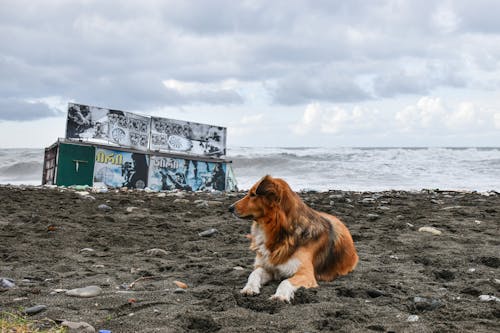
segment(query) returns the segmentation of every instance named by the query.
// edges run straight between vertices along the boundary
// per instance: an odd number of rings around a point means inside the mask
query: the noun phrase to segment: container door
[[[60,144],[59,151],[59,159],[56,182],[58,186],[85,185],[93,186],[93,174],[95,158],[95,148],[91,146],[84,146],[68,144]]]

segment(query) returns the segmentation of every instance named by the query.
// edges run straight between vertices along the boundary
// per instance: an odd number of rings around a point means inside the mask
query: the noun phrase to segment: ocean
[[[265,174],[285,179],[295,191],[314,190],[318,191],[337,190],[370,191],[395,190],[404,190],[417,191],[423,189],[457,190],[486,192],[491,190],[500,192],[500,147],[492,148],[311,148],[278,148],[234,147],[228,149],[228,159],[233,160],[233,169],[240,189],[248,189]],[[40,185],[42,176],[43,149],[0,149],[0,184],[21,184]]]

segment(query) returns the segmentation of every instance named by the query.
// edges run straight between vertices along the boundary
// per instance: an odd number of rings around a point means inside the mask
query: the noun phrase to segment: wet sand
[[[355,332],[500,332],[500,301],[493,299],[487,301],[485,295],[500,297],[500,195],[438,191],[365,193],[333,191],[300,193],[301,197],[312,207],[339,216],[351,230],[361,260],[355,272],[331,282],[321,282],[319,288],[298,291],[292,304],[283,304],[268,300],[279,283],[273,282],[263,288],[260,296],[243,297],[239,293],[252,269],[253,253],[248,249],[249,241],[245,236],[250,230],[250,222],[233,218],[226,209],[244,193],[229,194],[118,192],[80,194],[68,189],[0,186],[0,277],[13,280],[15,287],[0,287],[0,311],[10,312],[45,304],[46,310],[33,315],[33,319],[50,318],[57,322],[64,320],[87,322],[96,329],[109,329],[115,332],[315,332],[320,331]],[[65,290],[93,285],[103,290],[98,296],[86,298],[67,296]],[[418,231],[422,227],[433,227],[441,231],[441,235]],[[214,227],[218,231],[206,237],[198,234]],[[188,289],[179,289],[173,281],[186,282]]]

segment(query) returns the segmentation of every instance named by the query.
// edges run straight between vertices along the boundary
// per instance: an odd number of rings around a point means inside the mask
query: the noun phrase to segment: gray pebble
[[[94,297],[100,294],[101,294],[102,290],[100,287],[96,286],[88,286],[88,287],[72,289],[67,291],[66,295],[70,296],[86,298],[90,297]]]
[[[368,221],[374,221],[380,218],[380,215],[376,214],[367,214],[367,217]]]
[[[219,232],[218,231],[218,230],[214,228],[211,228],[209,229],[199,233],[197,234],[201,237],[209,237]]]
[[[10,289],[15,287],[15,284],[13,280],[6,278],[0,278],[0,288],[5,289]]]
[[[46,310],[47,308],[47,306],[45,305],[35,305],[37,306],[30,307],[24,310],[24,313],[27,315],[33,315],[41,312]]]
[[[172,202],[174,203],[178,203],[185,204],[190,203],[190,200],[186,199],[176,199]]]
[[[417,296],[413,298],[413,304],[412,304],[414,309],[421,312],[426,311],[431,311],[443,306],[443,304],[440,300],[436,299],[421,297]]]
[[[105,204],[100,204],[97,208],[98,210],[105,211],[111,211],[112,209],[111,207]]]
[[[79,322],[63,321],[60,326],[66,327],[68,328],[68,332],[71,333],[95,333],[95,328],[93,327],[89,324],[85,322]]]
[[[182,288],[175,288],[173,292],[177,294],[186,293],[186,290]]]
[[[409,317],[408,315],[407,322],[415,322],[419,320],[419,317],[416,315],[410,315]]]

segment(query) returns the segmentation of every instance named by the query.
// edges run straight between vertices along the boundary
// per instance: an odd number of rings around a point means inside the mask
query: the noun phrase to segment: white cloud
[[[442,5],[438,7],[432,16],[432,23],[440,32],[445,33],[451,33],[457,30],[460,22],[460,18],[457,15],[453,8],[449,5]]]
[[[481,107],[472,102],[466,101],[459,102],[455,105],[448,105],[441,100],[443,99],[436,97],[424,96],[419,99],[416,104],[405,107],[402,111],[396,112],[395,119],[399,127],[400,131],[407,132],[436,133],[440,132],[447,133],[472,132],[493,130],[493,126],[497,125],[497,114],[492,109]]]
[[[311,103],[306,107],[301,120],[297,123],[291,126],[292,131],[299,135],[304,135],[311,132],[318,131],[327,134],[335,134],[349,132],[367,132],[365,131],[376,129],[378,124],[383,122],[380,112],[376,109],[368,109],[356,106],[349,110],[336,106],[327,106],[316,103]]]

